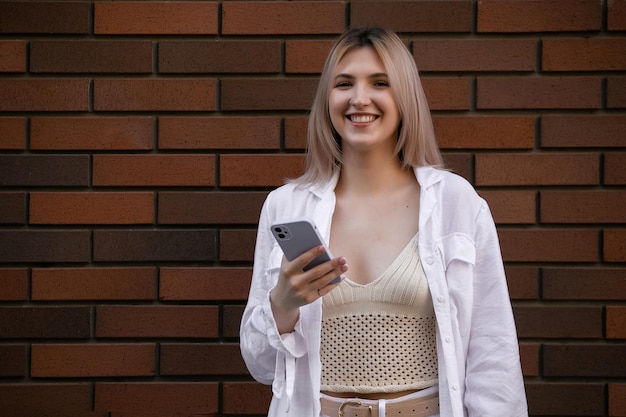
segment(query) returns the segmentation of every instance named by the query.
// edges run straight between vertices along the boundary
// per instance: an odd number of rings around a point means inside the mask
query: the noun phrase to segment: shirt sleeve
[[[466,382],[464,403],[470,417],[508,416],[515,417],[528,417],[527,404],[519,356],[519,348],[514,320],[506,282],[502,258],[495,225],[487,204],[483,202],[476,221],[476,261],[474,269],[473,290],[474,291],[470,335],[466,363]]]
[[[304,356],[306,350],[306,344],[304,339],[300,320],[296,325],[294,331],[283,335],[279,334],[272,311],[269,296],[277,280],[282,257],[282,253],[278,246],[274,244],[274,239],[269,229],[271,222],[270,215],[271,193],[263,207],[259,221],[255,251],[253,273],[248,301],[242,319],[240,330],[240,347],[243,358],[250,373],[259,383],[272,384],[274,395],[280,398],[293,392],[295,367],[295,359]]]

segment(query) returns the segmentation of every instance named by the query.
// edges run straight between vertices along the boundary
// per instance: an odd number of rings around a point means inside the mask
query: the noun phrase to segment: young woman
[[[515,329],[495,226],[487,205],[463,178],[441,169],[442,161],[435,141],[430,114],[412,56],[398,36],[381,28],[350,29],[337,40],[326,61],[309,119],[307,165],[305,175],[270,193],[263,207],[259,223],[251,291],[241,326],[241,351],[252,376],[261,383],[272,384],[273,396],[268,416],[304,417],[371,416],[513,417],[528,416]],[[310,217],[337,257],[306,272],[302,269],[324,249],[317,246],[288,263],[270,232],[270,224],[296,217]],[[330,283],[338,274],[343,277],[340,283]]]

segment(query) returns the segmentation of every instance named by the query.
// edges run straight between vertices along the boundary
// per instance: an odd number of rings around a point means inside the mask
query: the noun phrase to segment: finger
[[[319,288],[323,288],[327,287],[332,286],[330,289],[339,284],[344,278],[343,274],[347,271],[349,267],[345,258],[341,257],[340,258],[336,258],[324,264],[318,266],[317,268],[321,271],[323,267],[329,266],[331,268],[320,273],[324,273],[318,279],[314,280],[315,287]]]
[[[290,262],[289,269],[290,272],[293,273],[301,272],[307,265],[319,256],[325,252],[325,248],[321,245],[312,248],[308,250]]]

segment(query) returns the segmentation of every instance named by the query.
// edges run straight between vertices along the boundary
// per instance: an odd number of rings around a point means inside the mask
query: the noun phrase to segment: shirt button
[[[450,343],[451,342],[451,338],[450,337],[446,337],[445,340],[446,343]]]
[[[434,261],[433,257],[427,257],[426,262],[428,265],[432,265]]]
[[[439,296],[437,299],[438,302],[443,303],[445,300],[446,299],[442,296]]]
[[[458,390],[458,386],[457,385],[453,385],[452,388],[453,391],[457,391]]]

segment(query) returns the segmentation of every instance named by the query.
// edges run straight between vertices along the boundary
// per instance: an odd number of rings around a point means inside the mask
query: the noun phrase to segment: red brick
[[[601,107],[601,88],[602,80],[598,77],[532,77],[486,77],[478,77],[477,84],[477,108],[482,109],[594,109]]]
[[[87,186],[89,178],[89,157],[85,155],[34,155],[24,154],[14,155],[6,154],[0,156],[0,176],[3,186],[19,186],[23,187],[44,186],[59,186],[63,187],[74,186]]]
[[[94,407],[95,411],[110,412],[115,416],[119,413],[137,413],[151,415],[168,412],[172,415],[189,416],[194,415],[214,415],[218,410],[218,394],[219,384],[214,382],[130,382],[116,383],[97,382],[95,386],[95,402]]]
[[[489,204],[494,219],[497,224],[534,224],[536,221],[536,192],[523,190],[481,190],[480,194]]]
[[[626,339],[626,307],[620,306],[606,306],[606,337],[609,339]]]
[[[0,117],[0,149],[5,150],[21,150],[25,149],[26,143],[26,118],[16,117]]]
[[[613,0],[607,3],[607,29],[610,31],[622,31],[626,30],[626,1],[622,0]],[[623,415],[626,416],[626,409]]]
[[[93,232],[93,259],[97,262],[129,262],[150,261],[155,262],[178,261],[212,261],[216,259],[216,234],[214,230],[206,229],[188,229],[160,229],[154,230],[146,229],[126,230],[97,230]]]
[[[313,73],[317,74],[321,73],[328,54],[334,41],[322,40],[287,40],[285,43],[285,69],[286,73]]]
[[[215,110],[216,81],[212,79],[95,79],[94,84],[94,110],[99,111],[210,111]]]
[[[21,268],[0,268],[0,301],[23,301],[27,300],[28,294],[28,273],[27,269]]]
[[[51,78],[39,79],[16,79],[2,78],[0,82],[0,89],[3,93],[3,98],[0,102],[0,111],[88,111],[89,79],[55,79]]]
[[[445,168],[451,170],[451,171],[460,175],[469,181],[473,183],[474,182],[473,175],[473,158],[472,154],[466,153],[451,153],[443,153],[443,156]]]
[[[267,193],[261,192],[160,192],[158,202],[159,224],[244,224],[257,225],[261,209]]]
[[[152,73],[152,45],[150,41],[73,40],[69,41],[45,40],[43,41],[31,41],[30,46],[30,71],[36,73]]]
[[[224,229],[220,231],[220,260],[225,261],[253,261],[256,236],[256,230],[226,230]]]
[[[0,339],[39,339],[43,338],[85,339],[90,337],[90,309],[86,307],[78,307],[40,306],[36,307],[16,306],[0,307]]]
[[[380,26],[387,27],[397,32],[470,32],[472,27],[472,7],[471,2],[460,0],[432,0],[428,1],[416,1],[406,2],[400,1],[354,2],[350,3],[350,21],[352,26]]]
[[[183,155],[93,155],[93,186],[211,186],[215,184],[215,155],[193,155],[189,154]]]
[[[431,110],[470,110],[471,79],[466,77],[454,77],[422,78],[423,88],[428,101],[428,104]]]
[[[25,224],[27,220],[27,193],[23,192],[0,192],[0,224]]]
[[[185,338],[214,338],[218,336],[218,307],[214,306],[97,306],[96,311],[96,338],[170,338],[174,337]]]
[[[250,268],[237,267],[231,268],[207,268],[201,267],[191,268],[165,267],[160,269],[159,288],[159,299],[167,301],[182,300],[238,300],[245,301],[248,296],[252,272]]]
[[[626,417],[626,384],[622,383],[608,383],[608,412],[610,417]]]
[[[601,30],[602,24],[602,7],[600,1],[592,0],[537,0],[530,2],[526,0],[478,0],[477,32],[539,32],[592,31]]]
[[[626,184],[626,153],[606,153],[604,157],[604,184],[613,185],[622,185]]]
[[[212,35],[217,34],[218,26],[218,2],[153,1],[139,2],[96,1],[94,12],[94,33],[98,35],[110,35],[123,34],[146,35],[162,34],[177,35]]]
[[[626,116],[618,115],[595,115],[591,116],[585,115],[570,116],[562,115],[546,115],[541,117],[541,147],[572,147],[576,148],[593,147],[622,147],[625,145],[624,132],[626,129]]]
[[[413,42],[413,55],[420,71],[431,71],[440,72],[451,71],[455,72],[462,71],[534,71],[536,67],[536,54],[537,44],[535,40],[517,39],[450,39],[424,40],[420,39]]]
[[[108,268],[87,267],[83,268],[32,268],[32,299],[36,301],[67,300],[150,300],[156,298],[156,272],[154,267],[114,267]]]
[[[0,377],[24,377],[27,375],[26,370],[26,344],[0,344]],[[0,407],[3,401],[0,400]],[[2,391],[0,388],[0,398]]]
[[[542,274],[542,297],[546,300],[621,300],[626,299],[626,282],[624,278],[626,270],[618,268],[544,268]]]
[[[256,154],[236,155],[222,155],[220,158],[220,176],[219,185],[225,187],[244,186],[264,186],[269,187],[282,185],[289,178],[295,178],[301,175],[304,171],[304,156],[300,154],[296,155],[274,154]]]
[[[221,41],[164,41],[159,43],[159,72],[164,73],[278,73],[281,69],[281,45],[279,41]]]
[[[568,229],[553,229],[541,230],[529,229],[523,230],[501,229],[499,234],[503,257],[506,262],[597,262],[599,257],[598,240],[598,232],[594,230]]]
[[[31,377],[113,377],[136,376],[155,376],[155,345],[150,343],[118,344],[91,343],[89,344],[33,344],[31,355]]]
[[[603,337],[603,312],[601,306],[596,307],[578,306],[574,307],[560,306],[515,306],[514,311],[517,330],[519,338],[594,338],[598,339]]]
[[[161,375],[248,375],[248,371],[241,357],[239,345],[235,343],[217,343],[213,344],[189,343],[161,343],[160,367]]]
[[[61,417],[66,416],[87,417],[91,408],[91,382],[77,383],[58,382],[50,383],[29,383],[6,383],[0,384],[0,407],[5,417],[25,417],[30,416]]]
[[[0,3],[0,33],[17,33],[22,34],[26,33],[39,34],[89,34],[89,17],[91,5],[87,2],[75,1],[7,1]]]
[[[547,39],[542,41],[542,71],[613,71],[626,70],[626,39],[615,38],[611,39],[607,38],[585,38],[581,39]]]
[[[238,78],[234,79],[221,79],[221,110],[229,111],[234,110],[308,110],[312,103],[318,80],[306,78],[276,79],[252,78]]]
[[[160,117],[159,122],[159,149],[278,149],[280,145],[280,119],[276,117]]]
[[[626,77],[607,77],[607,107],[612,108],[626,108]]]
[[[626,344],[551,344],[543,346],[543,375],[547,377],[620,377],[625,374],[626,366],[626,361],[623,360],[626,354]]]
[[[0,42],[0,73],[7,73],[11,72],[18,73],[22,73],[26,71],[26,42],[21,40],[4,40]]]
[[[599,160],[597,154],[583,153],[546,153],[542,154],[476,154],[476,184],[480,186],[485,185],[594,185],[599,183]]]
[[[0,229],[0,263],[7,262],[34,262],[38,263],[65,262],[88,262],[90,258],[90,232],[86,230],[45,230],[23,229],[16,230]]]
[[[154,193],[148,192],[32,192],[30,196],[30,209],[29,224],[151,224],[155,221],[154,206]]]
[[[262,34],[266,35],[283,34],[337,34],[342,32],[345,26],[345,3],[338,1],[304,1],[292,2],[270,1],[234,1],[222,3],[222,15],[221,32],[225,35],[241,35]]]
[[[604,191],[541,191],[540,198],[541,203],[540,214],[541,223],[626,223],[626,212],[623,207],[626,200],[626,191],[602,190]]]
[[[604,247],[603,256],[604,261],[611,262],[626,262],[626,229],[610,229],[608,230],[604,230],[603,247]]]
[[[506,266],[505,268],[508,287],[510,298],[514,300],[534,300],[538,299],[539,290],[538,277],[538,269],[533,267],[518,267]]]
[[[522,370],[523,375],[527,377],[539,376],[539,344],[533,343],[521,343],[519,347],[520,349],[520,359]]]
[[[284,117],[284,134],[285,148],[290,149],[296,149],[301,150],[306,148],[308,124],[308,117],[300,116]]]
[[[605,405],[605,384],[601,383],[578,383],[548,382],[543,381],[539,382],[531,382],[526,384],[526,391],[529,409],[529,414],[535,416],[554,416],[558,415],[571,417],[578,416],[600,416],[604,415]]]
[[[438,144],[441,149],[530,149],[534,148],[535,126],[535,118],[526,116],[433,116],[433,122]]]
[[[31,121],[30,142],[30,149],[37,150],[149,150],[153,148],[153,131],[154,119],[150,117],[33,117]]]
[[[267,412],[272,397],[271,387],[254,382],[231,382],[223,384],[223,412],[226,414],[263,414]]]

